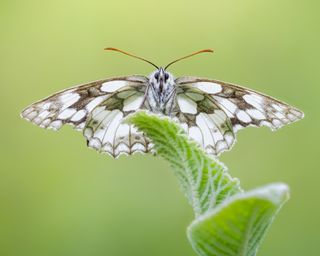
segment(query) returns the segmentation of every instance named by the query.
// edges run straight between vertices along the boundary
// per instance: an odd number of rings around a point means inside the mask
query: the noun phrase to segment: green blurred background
[[[57,133],[39,128],[19,118],[19,113],[25,106],[52,93],[74,85],[102,78],[133,74],[148,74],[154,69],[145,63],[118,54],[102,51],[105,46],[117,47],[145,57],[161,65],[183,55],[205,48],[215,48],[215,54],[199,56],[177,64],[170,69],[176,76],[191,75],[214,78],[244,85],[283,100],[303,110],[306,115],[304,120],[281,129],[274,134],[266,128],[240,130],[235,148],[221,157],[233,176],[240,178],[243,188],[250,189],[270,182],[283,181],[291,186],[291,199],[280,213],[261,247],[259,255],[319,255],[319,231],[320,225],[318,148],[319,144],[319,44],[319,1],[259,1],[255,0],[229,1],[167,1],[100,1],[80,1],[0,0],[0,59],[1,117],[0,224],[0,256],[87,255],[93,256],[112,255],[120,256],[129,255],[194,255],[185,235],[186,227],[193,219],[192,211],[178,187],[177,182],[167,163],[160,159],[146,155],[136,155],[115,160],[88,149],[81,134],[68,126]]]

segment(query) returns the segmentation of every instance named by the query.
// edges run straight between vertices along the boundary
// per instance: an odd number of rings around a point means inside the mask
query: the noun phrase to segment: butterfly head
[[[161,67],[160,68],[153,72],[149,77],[149,79],[150,83],[159,85],[160,91],[163,89],[166,89],[163,87],[167,84],[173,84],[174,82],[174,78],[172,74],[165,70]]]

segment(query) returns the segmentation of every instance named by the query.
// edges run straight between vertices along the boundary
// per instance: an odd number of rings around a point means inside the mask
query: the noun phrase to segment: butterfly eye
[[[159,73],[158,72],[156,73],[155,74],[154,76],[157,81],[159,78]]]
[[[168,73],[165,73],[165,80],[168,80],[169,77]]]

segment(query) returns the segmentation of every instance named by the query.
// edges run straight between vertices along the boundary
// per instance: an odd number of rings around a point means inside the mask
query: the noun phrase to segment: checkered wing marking
[[[89,114],[94,108],[117,91],[124,87],[129,86],[140,89],[141,88],[145,88],[147,82],[147,78],[140,76],[131,76],[125,77],[101,80],[67,89],[35,103],[23,110],[21,114],[22,117],[43,128],[47,128],[57,130],[61,128],[65,124],[69,124],[73,126],[78,130],[83,130]]]
[[[134,88],[130,87],[125,87],[105,100],[100,104],[91,112],[85,127],[84,130],[84,136],[87,138],[88,146],[100,152],[107,153],[117,158],[121,154],[132,154],[136,152],[149,152],[153,146],[147,138],[133,126],[123,122],[124,118],[131,113],[143,108],[145,98],[144,97],[145,93]]]
[[[235,133],[239,130],[248,126],[254,126],[258,127],[265,126],[270,127],[273,131],[285,125],[303,118],[303,113],[299,110],[287,104],[263,94],[252,90],[235,85],[215,80],[204,79],[193,77],[183,77],[176,80],[178,86],[189,99],[196,103],[196,113],[200,113],[198,116],[207,114],[212,111],[221,111],[225,114],[218,112],[222,116],[226,117],[224,126],[228,128],[231,123],[231,130],[226,130],[227,137],[231,138],[226,140],[226,136],[222,134],[226,141],[228,140],[230,143],[220,147],[217,143],[208,142],[216,149],[217,154],[225,150],[230,149],[235,140]],[[194,129],[200,129],[203,141],[209,139],[208,129],[212,135],[212,127],[219,127],[215,117],[214,122],[207,125],[207,130],[203,127],[199,127]],[[206,104],[206,108],[203,108],[204,101],[212,103]],[[221,121],[220,126],[224,123]],[[203,146],[206,150],[206,145]]]

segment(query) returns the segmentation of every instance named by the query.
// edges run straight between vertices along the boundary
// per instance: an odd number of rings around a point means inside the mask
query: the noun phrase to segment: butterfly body
[[[172,115],[172,112],[176,104],[176,86],[173,75],[160,67],[159,69],[151,73],[149,77],[147,90],[146,95],[146,100],[148,108],[153,112],[157,113],[161,113],[170,116]]]
[[[100,152],[108,153],[114,157],[124,154],[132,154],[136,152],[149,152],[154,147],[147,137],[131,125],[123,122],[128,115],[140,110],[146,110],[158,114],[167,116],[180,123],[188,136],[199,144],[208,154],[217,155],[224,151],[231,149],[235,142],[236,133],[241,129],[250,126],[266,126],[274,130],[304,117],[300,110],[264,94],[236,85],[216,80],[196,77],[184,77],[176,78],[165,69],[167,68],[158,68],[147,77],[138,75],[128,76],[101,80],[74,87],[52,95],[29,106],[21,113],[22,117],[43,128],[58,130],[65,124],[73,125],[77,130],[82,131],[87,141],[88,146]]]

